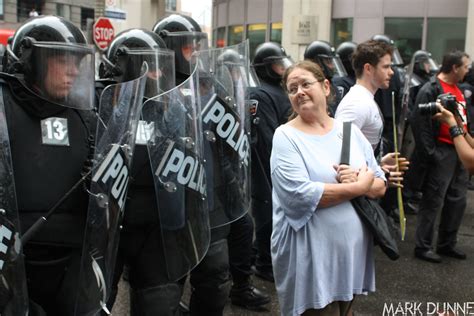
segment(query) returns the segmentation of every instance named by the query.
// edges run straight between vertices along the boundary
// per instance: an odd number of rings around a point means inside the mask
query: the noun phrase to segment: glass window
[[[2,18],[3,20],[4,16],[4,1],[2,0],[0,0],[0,18]]]
[[[167,12],[168,11],[176,11],[176,0],[166,0],[166,4],[165,4]]]
[[[64,18],[69,20],[70,18],[70,7],[69,5],[57,3],[56,6],[56,14],[59,16],[64,17]]]
[[[228,45],[232,45],[237,44],[242,42],[243,38],[243,26],[241,25],[237,26],[230,26],[228,30]]]
[[[276,23],[272,23],[271,26],[270,41],[279,43],[280,45],[282,41],[282,23],[280,22]]]
[[[17,3],[17,21],[19,22],[23,22],[29,18],[29,14],[34,8],[40,15],[39,9],[36,4],[35,1],[31,0],[18,0]],[[2,4],[2,8],[3,10],[3,6]]]
[[[427,41],[427,45],[426,49],[431,53],[436,62],[441,63],[443,54],[455,48],[461,50],[465,50],[465,43],[467,19],[465,18],[428,18]]]
[[[218,47],[224,47],[225,45],[225,27],[221,27],[217,29],[217,34],[215,38],[215,46]]]
[[[265,42],[266,24],[252,24],[247,26],[247,36],[249,40],[250,61],[251,60],[253,60],[255,50],[258,45]]]
[[[405,64],[409,64],[411,62],[411,58],[415,51],[421,49],[422,45],[423,18],[385,18],[385,34],[389,36],[394,41],[396,46],[398,49]]]
[[[81,28],[82,30],[86,30],[87,28],[88,20],[90,19],[94,20],[94,9],[88,8],[81,8]]]
[[[352,41],[353,25],[353,19],[351,18],[344,18],[340,19],[333,19],[332,21],[331,34],[331,43],[333,43],[334,47],[336,47],[343,42],[348,41]]]

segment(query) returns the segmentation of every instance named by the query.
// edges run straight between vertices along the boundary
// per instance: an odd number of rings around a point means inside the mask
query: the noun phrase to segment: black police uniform
[[[352,86],[356,84],[356,80],[355,76],[353,76],[347,75],[349,76],[338,77],[334,77],[332,81],[332,85],[335,87],[335,91],[337,98],[337,102],[334,107],[336,111],[337,110],[337,106],[342,99],[349,91]]]
[[[402,74],[397,67],[392,67],[394,73],[390,81],[389,87],[386,89],[380,89],[375,93],[374,98],[378,105],[381,111],[384,121],[383,137],[384,139],[384,153],[392,152],[395,150],[393,146],[393,122],[392,99],[392,92],[394,92],[395,110],[395,117],[397,125],[398,121],[401,111],[401,96],[403,85],[401,78]]]
[[[347,41],[342,43],[338,46],[336,50],[336,54],[340,57],[342,63],[347,73],[347,76],[338,76],[333,78],[332,82],[335,87],[336,94],[338,98],[335,105],[335,110],[337,110],[337,106],[342,99],[349,91],[352,86],[356,84],[356,79],[355,72],[352,66],[352,55],[358,45],[354,42]]]
[[[177,315],[183,285],[177,282],[170,282],[167,273],[163,238],[153,176],[148,151],[146,144],[137,141],[134,148],[133,161],[131,168],[129,185],[113,278],[111,295],[108,302],[109,309],[111,309],[115,301],[119,281],[125,267],[127,267],[130,292],[131,315]],[[159,48],[165,49],[165,43],[153,32],[141,29],[131,29],[118,34],[110,45],[104,58],[105,62],[101,65],[99,74],[102,79],[96,82],[96,95],[98,99],[103,90],[109,85],[136,79],[141,75],[140,71],[143,61],[147,61],[149,67],[153,67],[156,63],[152,53]],[[158,95],[158,81],[155,87],[147,86],[146,92],[149,97]],[[132,54],[128,54],[129,50],[138,50]],[[159,64],[161,68],[169,66]]]
[[[131,179],[123,221],[115,273],[116,282],[121,276],[124,264],[130,269],[128,274],[131,291],[130,297],[131,301],[132,315],[177,315],[183,285],[177,282],[169,282],[166,271],[166,263],[164,259],[163,244],[155,191],[147,148],[146,146],[137,144],[135,148],[134,159],[131,170]]]
[[[202,261],[191,271],[190,276],[191,289],[190,310],[190,315],[222,315],[226,303],[230,292],[229,257],[227,239],[230,229],[230,225],[225,225],[211,230],[211,243],[208,251]],[[153,31],[162,37],[165,42],[167,47],[175,51],[175,60],[176,82],[178,84],[182,83],[189,77],[191,69],[189,62],[183,54],[182,49],[184,44],[201,44],[201,41],[207,40],[207,34],[203,33],[199,25],[190,17],[178,14],[173,14],[158,21],[153,28]],[[173,37],[171,33],[179,33],[180,35]],[[196,49],[203,49],[203,47],[196,47]],[[182,283],[186,282],[183,278]]]
[[[405,208],[408,213],[417,213],[417,205],[421,197],[421,192],[426,171],[425,165],[415,147],[409,159],[410,161],[410,166],[405,175],[403,192]],[[413,73],[414,82],[419,82],[419,84],[410,88],[408,104],[408,118],[407,122],[411,129],[416,128],[413,124],[417,124],[413,120],[412,114],[416,112],[415,106],[416,97],[419,91],[424,84],[429,81],[430,77],[429,75],[421,75]]]
[[[94,115],[89,112],[68,108],[51,103],[34,95],[25,89],[18,80],[9,76],[2,76],[1,86],[9,133],[15,182],[22,233],[28,230],[35,221],[46,214],[51,207],[80,179],[85,164],[91,151],[92,128],[95,123]],[[88,194],[81,185],[64,202],[24,247],[28,290],[30,299],[41,306],[48,315],[72,315],[74,310],[80,265],[81,252],[88,202]],[[67,126],[69,145],[63,146],[43,143],[42,138],[41,121],[48,118],[61,118],[67,120]]]
[[[270,239],[272,231],[272,193],[270,169],[270,158],[272,147],[273,134],[278,126],[287,122],[291,107],[291,105],[287,95],[276,80],[267,82],[262,80],[260,87],[250,89],[249,98],[254,99],[258,101],[257,116],[258,122],[255,126],[255,142],[252,146],[252,212],[255,222],[255,245],[257,249],[256,270],[265,274],[272,270],[270,243]]]
[[[110,311],[114,305],[118,289],[118,284],[126,266],[130,288],[130,295],[131,315],[179,315],[179,306],[183,285],[178,282],[169,282],[166,270],[166,263],[164,259],[163,243],[155,190],[147,146],[136,144],[133,159],[130,175],[130,180],[122,227],[112,283],[112,292],[107,304]],[[101,80],[96,82],[96,92],[98,96],[106,86],[116,82],[108,80]]]

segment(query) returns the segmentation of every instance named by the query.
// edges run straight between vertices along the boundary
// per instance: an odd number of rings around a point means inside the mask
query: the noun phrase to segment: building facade
[[[55,15],[62,16],[73,22],[85,32],[94,19],[96,7],[96,0],[12,0],[0,0],[0,28],[5,29],[15,29],[23,22],[29,18],[30,12],[34,9],[39,15]]]
[[[213,22],[214,44],[218,46],[233,44],[239,40],[248,38],[253,48],[260,43],[269,40],[280,42],[295,59],[301,59],[305,48],[309,42],[317,39],[330,41],[335,46],[344,41],[362,42],[377,34],[387,34],[395,41],[406,62],[417,49],[425,49],[431,52],[439,63],[446,50],[454,48],[465,50],[472,55],[474,51],[471,27],[474,19],[474,2],[466,0],[298,0],[213,0]]]
[[[220,47],[240,43],[245,39],[249,39],[250,52],[253,53],[257,45],[266,41],[273,41],[281,43],[282,39],[283,21],[283,0],[213,0],[213,45]]]
[[[123,30],[136,27],[141,28],[151,29],[158,19],[171,14],[176,13],[181,11],[181,0],[0,0],[0,29],[9,29],[13,30],[17,29],[19,25],[30,17],[30,13],[33,9],[40,15],[54,15],[61,16],[69,20],[81,28],[88,38],[89,42],[92,43],[92,27],[96,18],[103,16],[105,9],[109,8],[116,9],[126,14],[125,20],[111,19],[116,34]]]

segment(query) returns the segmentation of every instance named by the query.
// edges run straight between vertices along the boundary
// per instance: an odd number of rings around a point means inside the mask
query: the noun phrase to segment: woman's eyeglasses
[[[309,90],[314,83],[318,82],[318,80],[313,80],[315,81],[306,81],[297,85],[291,85],[291,86],[287,88],[288,94],[292,96],[296,95],[300,87],[301,87],[302,90],[305,91]]]

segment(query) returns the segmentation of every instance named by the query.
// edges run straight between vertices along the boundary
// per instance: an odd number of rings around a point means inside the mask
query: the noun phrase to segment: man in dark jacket
[[[420,160],[426,162],[427,172],[423,189],[423,196],[417,218],[415,242],[415,256],[420,259],[436,263],[442,262],[439,254],[459,259],[465,259],[467,255],[456,247],[457,233],[461,223],[466,206],[466,188],[468,175],[461,163],[454,148],[452,139],[455,131],[445,124],[441,124],[432,120],[430,115],[422,113],[418,108],[414,114],[415,122],[413,126],[417,152],[420,156]],[[444,55],[440,72],[421,88],[416,99],[416,106],[436,100],[440,94],[449,93],[456,97],[457,101],[454,105],[455,111],[464,124],[465,131],[467,122],[464,97],[457,84],[463,80],[468,71],[470,63],[469,56],[463,52],[455,50]],[[436,253],[432,249],[432,243],[437,212],[441,212]]]

